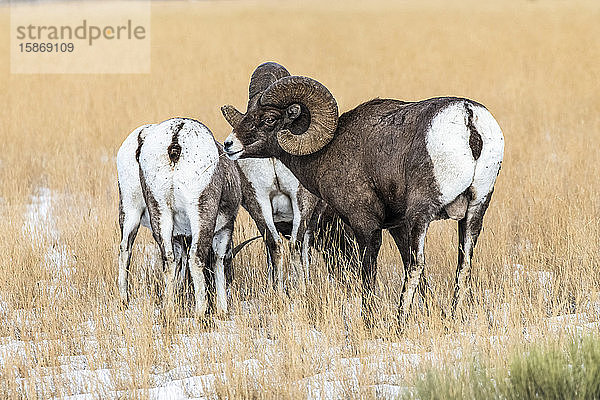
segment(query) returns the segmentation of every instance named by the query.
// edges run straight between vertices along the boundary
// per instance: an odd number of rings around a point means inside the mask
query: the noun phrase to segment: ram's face
[[[256,91],[253,84],[258,78],[255,70],[250,87],[250,98],[246,115],[240,112],[232,106],[226,105],[220,109],[233,130],[224,143],[224,149],[231,159],[250,157],[277,157],[283,152],[296,156],[308,155],[320,150],[330,142],[337,126],[338,110],[335,100],[329,91],[320,83],[310,78],[298,76],[285,76],[271,83],[263,91]]]
[[[264,107],[255,106],[250,109],[241,118],[230,134],[224,142],[224,149],[230,159],[254,157],[258,158],[275,156],[279,148],[277,144],[276,133],[283,127],[284,123],[283,113],[278,109],[274,107]]]

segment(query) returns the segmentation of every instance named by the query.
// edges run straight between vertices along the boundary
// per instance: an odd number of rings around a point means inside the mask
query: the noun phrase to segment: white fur
[[[275,222],[288,222],[293,220],[293,212],[291,199],[286,194],[278,193],[273,197],[271,201],[273,213],[273,217]]]
[[[233,144],[228,148],[227,152],[227,156],[232,160],[238,160],[244,152],[244,147],[232,130],[232,133],[226,138],[225,143],[229,142],[230,140]]]
[[[475,163],[469,143],[470,132],[465,123],[465,111],[463,102],[458,102],[450,105],[441,110],[433,119],[426,138],[427,149],[433,164],[434,174],[441,193],[441,205],[447,205],[468,188],[472,183],[475,170]]]
[[[299,238],[298,233],[302,220],[298,197],[300,189],[300,183],[290,170],[280,161],[274,158],[244,158],[236,161],[244,175],[254,190],[254,197],[260,208],[260,212],[269,234],[273,237],[278,248],[283,244],[275,225],[276,222],[292,222],[292,227],[290,241],[293,245],[301,239],[301,251],[292,253],[293,264],[299,275],[308,277],[308,268],[310,260],[309,237]],[[268,254],[270,267],[276,269],[278,285],[283,285],[283,257],[279,256],[274,259],[272,254]],[[303,285],[304,279],[299,279]],[[276,254],[281,252],[275,249]]]
[[[142,215],[142,225],[150,229],[150,227],[146,206],[140,185],[139,170],[138,164],[135,158],[135,154],[138,146],[138,136],[140,131],[152,125],[143,125],[134,130],[125,140],[119,149],[116,158],[119,188],[121,193],[122,206],[124,210],[139,210]]]
[[[427,149],[433,164],[434,175],[441,194],[440,200],[443,205],[447,205],[459,195],[469,188],[475,193],[474,202],[481,202],[492,189],[502,161],[504,144],[502,133],[497,123],[488,111],[480,106],[471,105],[473,112],[473,123],[483,141],[483,146],[481,154],[478,160],[474,159],[469,143],[470,131],[467,125],[467,116],[464,101],[458,101],[441,110],[433,119],[430,128],[427,133],[426,142]]]
[[[271,200],[278,192],[275,181],[276,177],[272,159],[268,158],[248,158],[236,160],[242,172],[251,185],[254,190],[254,195],[256,200],[259,205],[267,229],[276,242],[281,242],[280,236],[276,228],[273,213],[273,208]]]
[[[172,119],[145,129],[145,139],[140,151],[139,164],[144,174],[148,188],[155,198],[158,204],[163,206],[160,212],[167,212],[165,206],[172,210],[174,219],[173,234],[192,235],[189,218],[191,213],[197,214],[197,208],[198,198],[211,181],[218,162],[219,154],[212,135],[210,131],[202,125],[184,120],[185,124],[179,132],[179,142],[182,152],[179,160],[173,167],[166,150],[172,141],[173,133],[171,127],[183,121],[179,119]]]
[[[473,106],[473,123],[475,127],[480,134],[483,142],[482,152],[476,163],[475,172],[472,185],[471,185],[474,196],[473,201],[478,203],[483,201],[488,194],[492,190],[499,172],[504,153],[504,138],[500,127],[497,122],[489,111],[483,107],[479,106]]]
[[[297,196],[300,184],[288,168],[280,161],[274,158],[247,158],[237,160],[241,170],[254,189],[256,199],[261,208],[261,212],[270,233],[277,242],[281,240],[275,226],[275,222],[292,222],[292,240],[295,241],[300,223],[300,213]]]
[[[290,215],[292,216],[292,226],[291,239],[292,243],[302,239],[297,237],[301,221],[301,214],[299,204],[298,195],[300,184],[298,180],[288,168],[278,159],[272,159],[277,181],[278,187],[280,191],[288,196],[290,200],[289,206],[286,204],[287,207],[282,207],[276,210],[275,215],[287,221]],[[291,206],[291,213],[288,207]]]

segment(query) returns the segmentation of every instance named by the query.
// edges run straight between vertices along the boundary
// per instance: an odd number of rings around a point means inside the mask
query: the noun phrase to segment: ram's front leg
[[[374,324],[374,300],[375,284],[377,269],[377,257],[380,249],[382,237],[382,231],[377,222],[371,220],[369,216],[365,216],[361,219],[357,218],[357,221],[351,221],[353,231],[355,232],[358,242],[361,258],[362,300],[362,313],[366,328],[371,329]]]

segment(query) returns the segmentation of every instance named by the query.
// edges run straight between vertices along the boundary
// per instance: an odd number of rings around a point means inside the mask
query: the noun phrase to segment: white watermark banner
[[[11,24],[10,28],[11,56],[11,73],[149,73],[151,62],[150,30],[151,10],[150,0],[128,1],[95,1],[26,3],[14,1],[10,4]]]

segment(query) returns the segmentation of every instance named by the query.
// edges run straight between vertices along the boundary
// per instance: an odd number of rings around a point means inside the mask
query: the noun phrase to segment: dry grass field
[[[446,366],[457,372],[474,360],[483,360],[491,368],[504,368],[514,355],[527,351],[531,346],[549,343],[560,348],[575,335],[595,334],[600,326],[600,38],[600,2],[592,1],[422,2],[170,2],[152,4],[152,74],[131,75],[18,75],[9,73],[8,6],[0,7],[1,43],[0,112],[0,398],[143,398],[389,398],[417,395],[413,388],[427,370]],[[416,306],[413,321],[401,336],[392,329],[402,281],[402,263],[387,233],[379,256],[377,321],[372,333],[364,329],[357,286],[345,287],[328,278],[323,260],[317,255],[312,266],[314,278],[306,294],[279,299],[267,286],[263,244],[256,240],[234,259],[236,277],[231,289],[231,314],[209,329],[187,316],[162,320],[151,284],[159,267],[157,250],[148,231],[141,232],[134,247],[131,306],[125,311],[120,306],[116,282],[118,239],[115,155],[122,140],[138,125],[183,115],[203,121],[221,141],[230,131],[218,108],[228,102],[244,110],[250,74],[257,65],[267,60],[279,61],[293,73],[315,77],[329,88],[343,111],[375,96],[414,100],[443,95],[467,96],[486,105],[500,123],[506,138],[505,158],[474,258],[473,283],[475,300],[466,321],[446,321],[440,311],[449,308],[457,253],[456,222],[436,222],[427,237],[428,273],[438,307],[428,315]],[[257,233],[253,221],[241,210],[235,234],[236,244]]]

